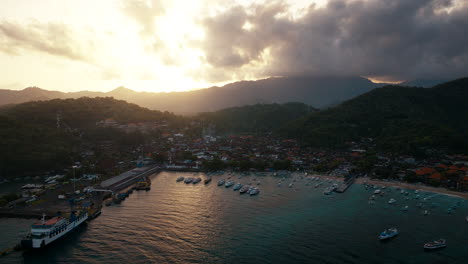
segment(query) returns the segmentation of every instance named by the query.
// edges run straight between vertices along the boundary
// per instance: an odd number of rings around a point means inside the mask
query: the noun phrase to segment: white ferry
[[[58,216],[52,218],[48,220],[45,220],[45,214],[42,219],[41,222],[33,224],[31,227],[31,232],[25,240],[22,240],[23,247],[37,249],[42,248],[70,232],[88,219],[88,211],[72,211],[69,218]]]

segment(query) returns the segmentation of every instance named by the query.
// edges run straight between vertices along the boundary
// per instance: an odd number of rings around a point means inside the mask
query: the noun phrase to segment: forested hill
[[[51,125],[55,126],[58,114],[62,122],[74,127],[79,127],[93,125],[98,121],[111,118],[120,123],[133,122],[153,121],[171,118],[176,118],[174,114],[147,109],[121,100],[117,100],[109,97],[103,97],[91,98],[84,97],[77,99],[56,99],[48,101],[34,101],[2,108],[0,115],[8,117],[15,120],[31,124],[46,125]]]
[[[32,102],[1,108],[0,113],[0,146],[2,150],[0,154],[0,176],[8,177],[17,174],[33,173],[39,171],[59,169],[70,165],[79,158],[80,152],[86,149],[93,149],[99,142],[106,141],[119,148],[127,149],[131,146],[140,144],[144,139],[141,134],[137,135],[133,133],[127,134],[120,130],[96,126],[96,122],[107,119],[112,119],[120,124],[164,120],[168,123],[178,123],[181,118],[169,113],[150,110],[122,101],[111,98],[81,98],[79,99],[56,99],[48,101]],[[106,153],[102,155],[109,155],[118,158],[117,153]]]
[[[286,103],[284,104],[259,104],[228,108],[214,112],[201,113],[197,116],[204,122],[205,127],[210,127],[218,133],[265,133],[275,131],[289,121],[299,118],[318,110],[303,103]]]
[[[374,138],[377,145],[386,150],[400,152],[408,152],[415,151],[423,147],[441,147],[456,151],[468,152],[468,103],[468,78],[463,78],[428,88],[421,88],[394,86],[388,86],[376,89],[328,110],[313,113],[308,116],[290,123],[282,129],[283,135],[301,138],[307,145],[332,147],[343,146],[347,141],[356,140],[365,137]]]

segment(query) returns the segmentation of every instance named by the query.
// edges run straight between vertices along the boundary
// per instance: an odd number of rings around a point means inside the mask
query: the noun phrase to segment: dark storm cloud
[[[88,60],[83,51],[78,48],[76,43],[73,38],[73,33],[66,25],[59,23],[46,23],[32,22],[26,25],[4,20],[0,22],[0,52],[17,55],[22,53],[23,51],[28,50],[43,52],[53,55],[64,57],[74,60],[88,61]]]
[[[297,75],[301,74],[354,75],[377,77],[385,77],[399,80],[415,78],[450,78],[467,74],[468,64],[468,4],[464,1],[436,0],[333,0],[321,9],[311,5],[299,19],[292,19],[287,13],[288,6],[278,2],[268,5],[256,5],[248,7],[235,7],[215,16],[202,21],[207,36],[200,46],[206,54],[206,60],[213,68],[243,71],[241,67],[262,60],[262,54],[268,50],[274,61],[263,70],[270,75]],[[251,30],[244,30],[243,26],[247,21],[254,26]]]

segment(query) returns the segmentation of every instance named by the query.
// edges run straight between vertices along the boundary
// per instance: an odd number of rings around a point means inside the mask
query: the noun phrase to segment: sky
[[[376,81],[394,82],[417,79],[449,79],[467,76],[468,62],[468,0],[462,0],[260,0],[73,0],[0,0],[0,89],[18,90],[31,86],[67,92],[84,90],[107,91],[123,86],[138,91],[160,92],[183,91],[208,87],[241,80],[252,80],[278,76],[310,75],[315,76],[361,76]]]

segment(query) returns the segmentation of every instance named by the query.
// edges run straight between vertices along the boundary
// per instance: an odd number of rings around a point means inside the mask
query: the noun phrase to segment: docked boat
[[[199,177],[195,178],[194,178],[192,182],[192,184],[196,184],[200,182],[201,182],[202,179]]]
[[[378,189],[374,191],[374,194],[378,195],[379,193],[380,195],[381,191],[382,190]]]
[[[388,204],[392,204],[396,203],[396,200],[392,198],[388,201]]]
[[[254,187],[252,188],[251,188],[249,192],[250,196],[256,195],[259,194],[260,190],[258,188]]]
[[[176,182],[180,182],[184,180],[184,177],[183,176],[179,176],[176,180]]]
[[[240,191],[239,189],[240,194],[247,193],[249,191],[250,187],[251,186],[244,185],[246,186],[241,187]]]
[[[428,250],[432,250],[446,247],[446,240],[444,239],[441,239],[437,240],[430,242],[424,244],[424,249]]]
[[[331,194],[333,190],[330,188],[326,188],[323,193],[326,195],[330,195]]]
[[[186,179],[185,177],[184,183],[188,184],[192,182],[193,180],[193,178],[191,177],[187,177]]]
[[[212,181],[212,178],[210,177],[204,180],[204,184],[208,184],[209,183]]]
[[[287,186],[290,188],[292,188],[294,184],[292,183],[291,183]]]
[[[225,184],[225,187],[228,188],[234,185],[234,182],[229,180],[229,182],[228,180]]]
[[[397,229],[398,228],[390,228],[386,230],[385,230],[379,235],[379,239],[382,240],[384,240],[389,239],[398,235],[399,233]]]
[[[233,186],[233,191],[236,191],[241,189],[242,188],[242,184],[240,183],[238,183]]]
[[[424,210],[423,215],[427,216],[428,214],[429,216],[429,211],[428,210]]]
[[[373,195],[368,199],[373,200],[375,200],[376,196],[374,195]]]
[[[224,179],[220,179],[217,184],[219,186],[221,186],[225,184],[225,180]]]
[[[60,216],[54,217],[48,220],[45,220],[45,215],[43,215],[42,219],[39,223],[34,223],[31,227],[31,232],[26,239],[22,240],[21,243],[23,247],[36,249],[43,248],[49,244],[62,237],[69,233],[88,219],[88,211],[72,211],[68,218]]]
[[[149,177],[142,177],[136,182],[135,186],[135,190],[144,190],[149,191],[151,187],[151,179],[150,181]],[[127,196],[128,198],[128,195]]]
[[[401,209],[404,211],[408,211],[409,208],[408,205],[405,206]]]

